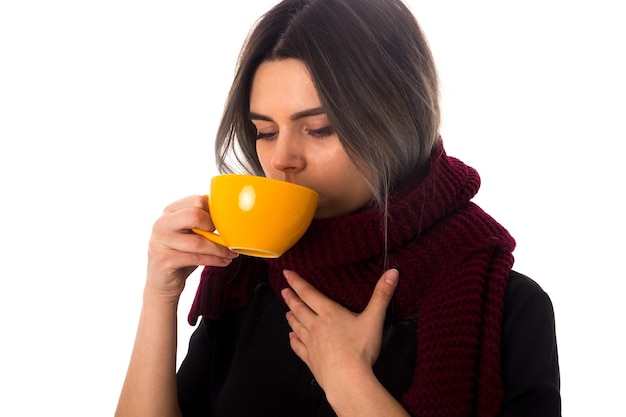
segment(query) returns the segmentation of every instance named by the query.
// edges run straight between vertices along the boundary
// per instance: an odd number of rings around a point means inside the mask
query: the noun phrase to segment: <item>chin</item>
[[[322,208],[320,210],[319,206],[316,212],[315,211],[314,219],[323,219],[328,218],[335,217],[337,216],[332,214],[334,213],[329,213],[329,211]]]

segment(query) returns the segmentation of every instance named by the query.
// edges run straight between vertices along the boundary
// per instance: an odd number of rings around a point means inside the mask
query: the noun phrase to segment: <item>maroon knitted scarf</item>
[[[514,240],[505,229],[470,200],[480,188],[480,178],[474,169],[449,156],[440,147],[433,152],[430,173],[423,179],[410,181],[395,189],[389,199],[386,249],[381,210],[373,205],[355,214],[338,218],[314,220],[307,232],[297,244],[278,259],[262,260],[241,256],[227,268],[205,268],[189,317],[189,322],[194,325],[200,315],[216,319],[223,310],[244,306],[249,300],[255,279],[264,268],[268,268],[270,282],[277,295],[287,285],[282,274],[283,269],[294,270],[330,297],[355,312],[361,312],[369,301],[376,282],[384,270],[385,249],[388,254],[388,266],[400,270],[400,278],[392,303],[392,313],[398,319],[417,313],[419,331],[416,366],[411,386],[401,399],[403,404],[414,416],[494,416],[499,412],[503,397],[500,360],[501,323],[505,290],[508,276],[513,264]]]

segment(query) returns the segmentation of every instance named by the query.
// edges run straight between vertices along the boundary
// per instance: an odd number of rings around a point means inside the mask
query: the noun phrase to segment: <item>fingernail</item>
[[[397,284],[399,277],[399,271],[396,269],[392,269],[388,271],[387,270],[385,277],[385,281],[389,284],[394,286]]]

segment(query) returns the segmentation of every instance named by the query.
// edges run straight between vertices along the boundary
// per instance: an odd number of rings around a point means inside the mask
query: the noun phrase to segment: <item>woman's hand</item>
[[[374,289],[373,294],[365,310],[359,314],[353,313],[327,297],[293,271],[285,271],[285,276],[291,288],[283,289],[282,294],[290,310],[287,314],[288,322],[293,331],[289,334],[292,349],[307,365],[320,385],[324,390],[331,389],[333,384],[342,385],[350,380],[352,384],[360,377],[373,377],[372,367],[379,355],[382,341],[382,332],[387,308],[397,285],[398,271],[393,269],[387,271],[382,275]]]
[[[195,227],[203,230],[211,231],[215,230],[208,208],[208,202],[206,196],[190,196],[175,202],[166,207],[160,218],[154,223],[149,244],[147,281],[145,290],[151,294],[159,296],[173,302],[177,302],[184,288],[186,279],[199,265],[222,266],[227,266],[237,254],[196,234],[190,230]]]
[[[208,210],[208,201],[206,197],[192,196],[180,200],[166,207],[162,215],[154,224],[149,244],[147,276],[141,313],[132,355],[116,411],[116,417],[135,416],[180,416],[176,384],[177,311],[179,297],[184,288],[186,279],[198,265],[227,266],[236,254],[192,232],[193,227],[210,231],[215,229]]]

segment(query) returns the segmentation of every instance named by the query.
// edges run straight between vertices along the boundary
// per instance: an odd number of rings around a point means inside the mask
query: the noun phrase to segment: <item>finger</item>
[[[392,269],[385,271],[378,281],[375,287],[371,298],[364,312],[364,313],[377,315],[379,317],[384,317],[388,306],[392,298],[396,288],[399,277],[399,271],[395,269]]]
[[[290,310],[287,317],[289,322],[290,316],[305,326],[310,325],[311,321],[315,319],[317,315],[291,288],[285,288],[280,292],[285,302]],[[293,326],[291,328],[295,330]]]
[[[216,230],[209,212],[200,207],[186,206],[174,211],[164,213],[155,225],[155,230],[186,231],[190,233],[191,229],[196,228],[203,230],[211,231]]]
[[[290,345],[295,354],[310,368],[310,365],[308,355],[308,351],[305,344],[302,341],[294,332],[290,332],[289,335]]]
[[[209,213],[200,208],[192,207],[186,207],[175,212],[165,213],[155,222],[151,239],[151,245],[158,245],[154,248],[162,247],[192,254],[214,256],[231,259],[235,258],[237,254],[220,245],[212,242],[197,234],[191,232],[190,228],[195,227],[199,225],[203,228],[214,229]],[[206,264],[204,260],[201,264]]]
[[[290,311],[285,314],[288,323],[293,332],[293,333],[297,335],[299,339],[303,341],[303,344],[307,340],[309,336],[309,332],[307,328],[301,323],[292,311]]]
[[[233,259],[225,256],[194,253],[188,253],[179,251],[175,251],[177,255],[164,257],[166,256],[157,257],[154,262],[162,268],[169,270],[176,270],[189,267],[196,267],[201,265],[206,266],[229,266]]]
[[[164,213],[168,213],[175,212],[181,209],[189,207],[194,207],[203,209],[208,211],[208,197],[205,195],[193,195],[181,199],[174,202],[170,204],[164,209]]]
[[[309,309],[318,314],[324,311],[324,303],[328,301],[328,297],[327,297],[297,273],[286,269],[283,273],[288,283],[295,293]]]
[[[166,247],[181,252],[193,255],[206,256],[204,255],[233,259],[239,255],[225,247],[212,242],[197,234],[177,233],[171,233],[159,236],[157,242]]]

